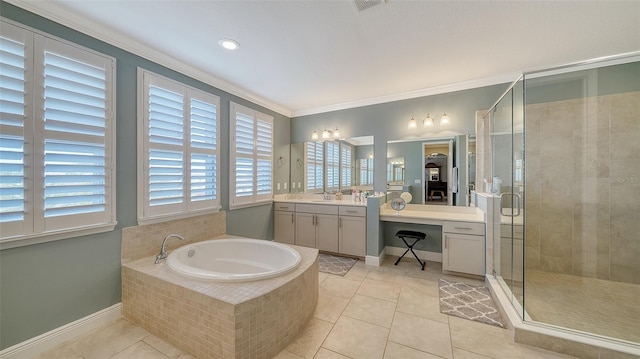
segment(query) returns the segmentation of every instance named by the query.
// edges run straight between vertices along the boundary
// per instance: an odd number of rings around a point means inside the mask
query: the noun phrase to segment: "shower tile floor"
[[[439,313],[438,290],[438,279],[442,278],[465,282],[474,285],[483,285],[482,281],[441,274],[441,263],[428,262],[423,272],[412,258],[400,262],[398,266],[393,265],[396,258],[388,256],[381,267],[367,267],[361,260],[343,277],[319,272],[319,299],[315,314],[305,329],[280,353],[274,358],[279,359],[330,359],[359,358],[370,359],[455,358],[459,359],[516,358],[568,358],[572,357],[516,343],[508,330]],[[42,354],[39,358],[63,358],[108,359],[134,358],[147,359],[189,359],[193,357],[124,319],[119,319],[80,337],[65,343]]]
[[[640,285],[535,270],[528,270],[526,274],[525,297],[525,309],[532,319],[536,321],[635,342],[640,342]],[[515,289],[518,299],[522,297],[521,290]]]

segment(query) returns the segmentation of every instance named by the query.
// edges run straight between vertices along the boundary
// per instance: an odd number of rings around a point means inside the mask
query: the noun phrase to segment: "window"
[[[231,102],[230,136],[231,140],[230,161],[231,166],[230,191],[230,208],[236,208],[271,201],[273,193],[272,187],[273,171],[273,118],[261,113]]]
[[[151,223],[173,218],[181,218],[219,210],[219,120],[218,115],[219,97],[201,91],[142,69],[138,69],[139,94],[138,147],[138,223]]]
[[[359,159],[360,171],[360,185],[365,186],[369,185],[373,185],[373,158],[368,158],[364,159]]]
[[[115,130],[114,107],[115,59],[60,40],[53,39],[3,21],[0,42],[0,222],[2,227],[1,242],[7,247],[112,230],[115,226]]]
[[[325,142],[326,149],[325,153],[326,153],[325,161],[326,167],[326,175],[325,192],[336,192],[339,190],[340,182],[340,151],[339,153],[340,144],[337,142]]]
[[[305,142],[304,152],[306,169],[305,174],[305,186],[306,184],[305,192],[314,193],[323,192],[323,173],[324,151],[324,146],[323,142]]]
[[[340,147],[340,184],[341,190],[350,189],[352,182],[352,147],[349,145],[341,142]]]

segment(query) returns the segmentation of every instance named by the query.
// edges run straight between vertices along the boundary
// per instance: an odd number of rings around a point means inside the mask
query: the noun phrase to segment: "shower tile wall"
[[[595,97],[527,105],[525,127],[525,174],[526,268],[640,284],[640,241],[638,237],[640,228],[640,91]]]

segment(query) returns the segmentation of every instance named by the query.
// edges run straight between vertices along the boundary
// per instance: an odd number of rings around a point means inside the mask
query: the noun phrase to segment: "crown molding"
[[[239,87],[201,70],[187,65],[176,59],[151,48],[130,38],[115,32],[111,29],[65,10],[52,1],[4,0],[6,2],[90,36],[107,43],[176,71],[224,91],[291,118],[292,112],[289,108],[267,100],[245,89]]]
[[[519,72],[517,73],[505,74],[497,76],[478,79],[438,86],[415,90],[401,93],[363,99],[315,108],[304,110],[297,110],[292,112],[292,118],[347,109],[372,105],[410,99],[459,91],[511,82],[522,74]]]

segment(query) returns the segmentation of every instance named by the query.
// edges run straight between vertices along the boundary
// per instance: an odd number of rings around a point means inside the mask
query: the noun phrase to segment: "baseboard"
[[[413,249],[420,259],[435,262],[442,262],[442,253],[426,251],[419,250]],[[385,246],[384,252],[389,255],[396,256],[398,257],[402,255],[407,248],[396,247],[390,246]],[[412,257],[411,253],[404,256]]]
[[[384,259],[385,255],[384,249],[379,255],[380,256],[368,256],[370,255],[365,256],[365,265],[371,266],[380,267]]]
[[[122,316],[122,302],[117,304],[52,330],[0,351],[0,359],[21,359],[34,357],[62,343],[119,318]]]

